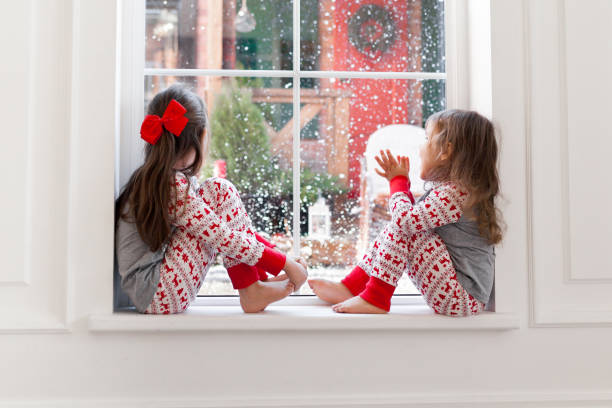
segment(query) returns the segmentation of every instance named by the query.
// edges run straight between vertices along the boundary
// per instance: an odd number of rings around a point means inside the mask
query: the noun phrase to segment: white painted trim
[[[337,71],[303,71],[299,69],[290,70],[237,70],[203,69],[177,69],[155,68],[147,68],[143,70],[145,76],[210,76],[233,77],[291,77],[312,78],[338,78],[395,79],[418,79],[422,80],[433,79],[446,79],[446,73],[410,72],[395,72]]]
[[[40,304],[41,310],[28,311],[28,319],[23,319],[17,314],[10,318],[4,319],[0,323],[0,335],[7,334],[39,334],[68,333],[70,330],[63,316],[58,316],[43,310],[44,304]],[[45,299],[41,299],[43,302]]]
[[[570,209],[570,199],[572,195],[570,191],[570,174],[569,163],[570,159],[569,150],[569,111],[567,68],[567,33],[566,6],[567,0],[560,0],[558,9],[559,73],[559,105],[561,121],[560,125],[561,169],[561,213],[562,233],[563,279],[566,284],[577,284],[612,283],[612,278],[584,278],[576,277],[572,267],[572,250],[571,239],[572,233],[570,223],[571,212]]]
[[[481,408],[498,408],[519,407],[523,408],[548,407],[580,408],[587,407],[603,407],[612,405],[612,392],[596,390],[591,392],[548,392],[544,391],[526,392],[468,393],[446,392],[424,393],[405,393],[388,394],[374,393],[323,395],[293,395],[273,398],[256,395],[240,398],[232,397],[186,398],[176,397],[169,399],[156,398],[90,399],[65,399],[29,401],[0,401],[0,407],[33,407],[57,408],[72,407],[111,408],[120,407],[173,408],[178,406],[186,408],[249,408],[253,407],[280,408],[292,407],[297,408],[338,408],[361,407],[392,408],[404,407],[453,408]]]
[[[20,100],[24,104],[15,111],[20,117],[25,113],[24,129],[17,136],[26,138],[26,143],[20,147],[18,159],[24,161],[25,167],[11,169],[25,186],[25,194],[19,193],[14,198],[25,207],[24,220],[19,215],[19,224],[26,230],[24,235],[18,234],[14,237],[24,247],[12,250],[24,258],[19,268],[23,268],[22,276],[7,276],[6,282],[2,282],[2,311],[0,315],[0,333],[45,332],[65,329],[65,273],[68,257],[66,240],[68,231],[66,224],[67,217],[68,167],[67,159],[70,112],[70,41],[72,29],[70,18],[72,3],[63,1],[36,2],[28,1],[14,10],[22,27],[15,34],[16,43],[30,48],[18,55],[19,66],[14,68],[26,73],[27,77],[20,77],[6,89],[9,94],[19,87],[23,88]],[[9,110],[4,117],[9,118],[14,111]],[[50,198],[46,195],[48,191],[52,192]]]
[[[29,61],[28,68],[28,79],[27,83],[28,101],[28,118],[34,118],[34,106],[33,101],[36,101],[37,90],[34,84],[34,80],[35,72],[34,65],[36,50],[36,31],[38,28],[37,18],[39,13],[34,12],[33,0],[29,0],[28,4],[32,18],[29,34],[28,43],[29,50],[28,57]],[[32,232],[33,227],[32,222],[32,218],[33,204],[32,206],[33,193],[32,188],[26,188],[25,205],[25,212],[26,218],[25,223],[24,264],[23,285],[31,285],[32,264],[31,266],[31,251],[33,239]],[[32,186],[34,178],[33,165],[33,133],[32,124],[28,121],[27,125],[26,138],[26,157],[28,158],[26,166],[26,173],[24,177],[26,181],[26,186]]]
[[[533,195],[532,136],[531,107],[532,103],[531,64],[532,47],[530,17],[530,6],[528,0],[522,0],[523,12],[523,54],[524,62],[523,66],[524,104],[524,111],[525,123],[524,127],[525,137],[525,187],[526,231],[527,279],[528,306],[529,314],[529,327],[536,327],[534,261],[535,257],[534,250],[533,211]]]
[[[66,36],[67,47],[72,46],[79,47],[72,50],[74,72],[70,72],[70,66],[65,70],[69,81],[65,88],[73,91],[69,109],[72,117],[66,120],[70,132],[69,185],[67,192],[68,211],[67,258],[67,271],[69,282],[61,283],[71,291],[67,294],[66,309],[68,327],[78,326],[89,313],[110,313],[112,309],[113,204],[115,159],[114,154],[115,128],[116,74],[117,9],[120,0],[94,2],[79,0],[72,2],[59,2],[67,5],[67,19],[74,18],[72,25],[79,27]],[[48,292],[55,300],[59,295],[48,288]],[[68,63],[71,56],[67,54]]]
[[[119,174],[118,183],[115,187],[116,195],[132,173],[142,162],[144,158],[143,153],[144,142],[139,137],[140,124],[144,116],[144,84],[142,72],[145,66],[145,0],[122,0],[120,5],[121,11],[121,20],[116,23],[120,28],[120,40],[121,45],[120,54],[120,98],[121,104],[119,108],[120,122],[120,132],[118,148],[115,154],[118,160],[116,164],[116,170]]]
[[[62,324],[52,325],[48,325],[46,324],[35,327],[24,327],[4,328],[0,327],[0,335],[28,335],[37,334],[35,335],[44,334],[64,334],[71,333],[71,330]],[[0,407],[3,405],[0,401]]]
[[[566,38],[565,1],[560,0],[557,11],[558,24],[559,60],[558,64],[559,74],[559,108],[561,121],[560,126],[560,142],[561,184],[561,233],[561,237],[563,264],[563,279],[567,281],[571,280],[571,265],[570,218],[569,170],[568,126],[567,75]]]
[[[216,306],[200,307],[192,306],[182,314],[163,316],[145,315],[134,312],[124,312],[102,315],[93,315],[89,317],[89,330],[95,332],[187,332],[270,331],[398,331],[402,332],[423,331],[511,330],[520,328],[518,315],[485,312],[478,316],[463,318],[454,318],[436,315],[426,306],[392,306],[390,313],[385,315],[357,314],[348,315],[334,313],[329,306],[280,306],[272,305],[264,312],[253,314],[246,314],[237,306]]]
[[[67,148],[68,156],[68,179],[66,191],[67,219],[67,226],[64,238],[66,242],[64,265],[66,265],[63,298],[64,302],[60,325],[66,326],[69,321],[72,297],[69,291],[72,285],[71,251],[70,238],[73,231],[73,219],[69,215],[72,211],[74,202],[72,198],[73,192],[76,163],[74,151],[75,147],[79,145],[77,135],[74,130],[77,130],[74,109],[76,104],[74,103],[75,93],[73,88],[76,62],[73,58],[76,48],[80,43],[78,39],[78,27],[74,19],[79,10],[80,0],[74,0],[70,2],[61,2],[59,7],[61,11],[62,21],[57,22],[62,29],[60,39],[70,42],[63,47],[63,53],[57,55],[58,65],[61,76],[61,92],[55,98],[64,102],[65,106],[63,113],[63,123],[67,124],[64,128],[70,133],[68,137],[69,144]],[[35,256],[32,252],[29,256]]]
[[[13,200],[24,200],[23,218],[20,222],[24,229],[23,242],[23,248],[19,251],[23,261],[23,268],[13,267],[4,271],[6,278],[0,278],[0,287],[27,287],[31,285],[32,268],[31,263],[32,233],[32,199],[33,171],[34,162],[32,144],[33,137],[32,120],[26,120],[18,125],[23,129],[24,147],[24,154],[22,158],[24,170],[23,176],[25,188],[23,193],[10,192]],[[24,59],[27,75],[24,79],[24,90],[26,97],[23,102],[27,104],[25,108],[26,114],[25,118],[34,118],[34,102],[36,98],[35,74],[37,38],[39,29],[38,14],[34,9],[32,0],[27,0],[22,3],[28,20],[21,22],[26,24],[27,34],[19,39],[27,46],[27,55]],[[10,236],[10,240],[16,239],[14,235],[4,232],[4,236]],[[10,171],[4,162],[2,171]],[[15,77],[12,77],[6,81],[15,81]],[[7,145],[10,139],[5,137]],[[3,185],[5,192],[8,186]],[[2,88],[7,93],[7,87]],[[5,117],[12,115],[8,112]],[[13,18],[17,14],[13,12]],[[4,251],[8,250],[5,245]]]
[[[4,280],[0,281],[0,287],[27,287],[31,285],[31,280],[30,282],[29,275],[27,278],[24,271],[24,279],[22,280]],[[26,265],[30,263],[28,261],[29,257],[30,256],[26,256],[25,260],[26,260]],[[26,221],[27,224],[30,221]]]
[[[114,159],[114,196],[118,197],[121,186],[121,170],[120,166],[121,160],[120,154],[121,138],[121,124],[122,88],[121,77],[122,79],[123,50],[124,34],[123,19],[125,14],[124,10],[125,6],[122,2],[118,4],[116,14],[117,29],[116,46],[116,75],[119,80],[115,81],[115,129],[114,140],[115,144]]]
[[[524,1],[524,12],[525,26],[524,33],[525,83],[526,187],[527,255],[528,268],[529,326],[541,328],[591,328],[612,327],[612,311],[609,306],[605,292],[601,287],[595,295],[584,285],[609,284],[610,279],[576,279],[571,272],[571,250],[569,216],[569,172],[567,102],[566,42],[564,2],[551,1],[543,5],[539,2]],[[558,130],[560,149],[555,155],[560,167],[558,178],[554,180],[560,184],[558,199],[562,201],[560,220],[555,219],[561,226],[560,236],[555,238],[560,247],[561,265],[551,270],[537,256],[558,255],[553,251],[535,254],[537,230],[540,225],[535,217],[537,200],[534,182],[538,157],[533,157],[538,140],[534,135],[534,129],[538,129],[537,121],[541,119],[537,114],[541,108],[532,102],[543,92],[537,81],[538,67],[533,64],[548,64],[547,68],[554,70],[548,75],[558,75],[554,83],[558,88],[558,99],[557,112],[548,121],[559,122],[551,124],[560,126]],[[541,25],[542,21],[535,21],[538,11],[547,13],[555,19],[554,24],[558,24],[554,33],[556,37],[549,35],[547,47],[557,47],[556,64],[542,60],[537,47],[545,47],[538,40],[537,35],[544,33],[536,30],[531,32],[532,28]],[[550,280],[544,284],[544,279]]]
[[[75,0],[72,2],[71,17],[71,24],[72,31],[70,40],[71,44],[70,67],[70,75],[71,79],[70,88],[70,98],[69,105],[70,113],[69,124],[70,128],[69,145],[69,166],[70,170],[68,176],[68,214],[72,214],[79,201],[76,193],[78,180],[78,150],[80,134],[79,133],[79,115],[80,109],[79,93],[77,88],[80,83],[80,79],[79,52],[81,43],[80,38],[81,32],[80,28],[81,20],[81,0]],[[71,322],[74,314],[74,294],[76,290],[75,279],[75,268],[70,264],[73,257],[74,251],[72,243],[76,241],[75,236],[78,229],[75,218],[70,216],[68,218],[67,238],[67,252],[68,268],[66,274],[66,301],[65,310],[66,322]]]
[[[438,78],[446,80],[446,105],[447,109],[467,109],[469,104],[469,88],[467,36],[467,5],[466,0],[445,0],[445,45],[446,53],[445,69],[446,73],[444,78]],[[463,59],[459,58],[463,55]]]

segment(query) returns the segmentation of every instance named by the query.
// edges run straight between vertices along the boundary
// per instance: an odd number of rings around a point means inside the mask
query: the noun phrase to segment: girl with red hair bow
[[[179,313],[185,310],[197,295],[206,274],[217,254],[222,256],[233,286],[239,293],[241,306],[245,312],[259,312],[272,302],[282,299],[300,287],[307,278],[306,266],[303,261],[289,258],[256,233],[235,188],[229,181],[219,178],[209,178],[199,185],[197,178],[205,156],[210,135],[205,105],[197,95],[181,86],[175,85],[156,95],[148,106],[148,113],[141,127],[141,137],[147,142],[144,163],[134,172],[117,200],[116,217],[116,262],[122,288],[139,312],[155,314]],[[264,270],[276,277],[268,281]]]

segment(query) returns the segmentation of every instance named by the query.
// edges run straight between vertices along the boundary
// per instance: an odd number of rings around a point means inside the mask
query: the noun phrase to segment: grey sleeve
[[[113,289],[114,296],[113,307],[115,311],[122,309],[129,308],[134,306],[129,297],[121,288],[121,276],[119,273],[119,269],[116,251],[115,250],[114,257],[113,280]]]
[[[116,234],[115,249],[117,261],[117,268],[119,284],[121,290],[117,292],[116,300],[125,304],[125,294],[129,298],[139,312],[143,312],[149,305],[155,293],[160,275],[160,266],[164,258],[165,247],[156,252],[152,252],[140,237],[135,224],[127,222],[121,219],[118,223]]]
[[[159,281],[160,271],[160,266],[163,259],[163,254],[157,253],[149,253],[137,262],[133,267],[126,270],[121,279],[121,289],[130,299],[139,312],[144,312],[151,302],[156,291],[157,285]]]

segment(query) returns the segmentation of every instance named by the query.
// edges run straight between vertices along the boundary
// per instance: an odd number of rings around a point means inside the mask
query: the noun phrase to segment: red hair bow
[[[147,115],[144,119],[140,131],[142,139],[154,145],[156,144],[163,131],[162,127],[178,137],[185,127],[189,119],[183,116],[187,110],[178,102],[173,98],[168,105],[162,117],[155,115]]]

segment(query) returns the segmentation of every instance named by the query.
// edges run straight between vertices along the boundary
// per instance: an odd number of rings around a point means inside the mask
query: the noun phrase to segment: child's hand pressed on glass
[[[381,150],[379,154],[375,158],[382,170],[375,169],[376,173],[390,181],[397,176],[409,177],[409,168],[410,170],[409,159],[407,156],[399,156],[394,157],[388,149],[385,151]]]

